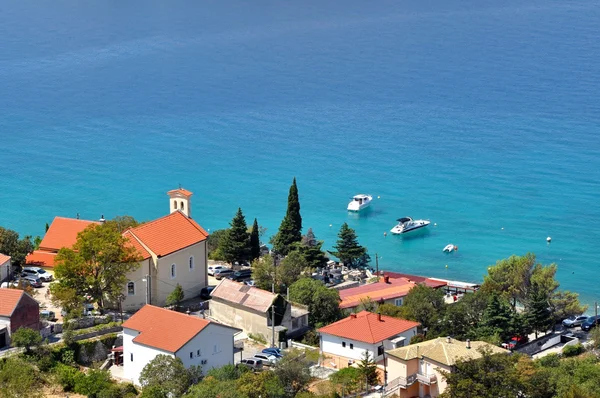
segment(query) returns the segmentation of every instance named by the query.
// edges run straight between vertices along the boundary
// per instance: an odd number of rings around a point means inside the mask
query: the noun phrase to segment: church
[[[127,230],[123,234],[141,257],[140,266],[128,276],[128,281],[123,291],[124,298],[122,305],[124,310],[137,310],[147,303],[164,307],[167,297],[179,283],[182,287],[186,298],[198,296],[202,288],[207,285],[207,243],[208,233],[191,218],[191,192],[182,188],[168,191],[170,214]],[[88,226],[102,221],[91,221],[60,217],[56,217],[50,226],[40,245],[39,249],[27,256],[27,264],[53,268],[55,257],[61,247],[71,247],[75,244],[78,234]]]

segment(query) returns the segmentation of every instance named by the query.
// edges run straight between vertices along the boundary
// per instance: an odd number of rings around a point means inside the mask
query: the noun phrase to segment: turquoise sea
[[[383,269],[479,282],[489,264],[513,254],[536,253],[542,263],[557,262],[562,288],[578,291],[587,303],[598,300],[600,221],[600,1],[582,1],[356,1],[171,1],[146,0],[89,2],[62,0],[46,3],[30,0],[5,0],[0,5],[0,224],[24,234],[43,235],[44,225],[58,215],[91,219],[128,214],[145,221],[168,213],[167,191],[180,185],[194,192],[193,217],[210,231],[225,227],[240,205],[250,224],[255,216],[273,234],[284,216],[288,187],[297,176],[304,222],[331,249],[341,224],[348,221]],[[412,238],[384,235],[402,215],[432,220],[428,233]],[[346,203],[355,192],[378,196],[370,211],[359,216],[346,213]],[[458,252],[444,255],[442,248],[450,242],[459,246]]]

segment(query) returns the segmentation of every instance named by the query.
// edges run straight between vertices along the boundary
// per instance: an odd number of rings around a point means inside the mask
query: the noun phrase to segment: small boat
[[[359,194],[354,196],[349,204],[348,203],[347,210],[350,211],[359,211],[364,209],[368,207],[371,203],[372,199],[373,199],[371,195],[361,194]]]
[[[451,253],[452,252],[458,249],[458,247],[452,244],[448,244],[448,245],[444,247],[443,252]]]
[[[404,217],[397,220],[398,224],[392,228],[390,232],[394,234],[402,234],[410,232],[428,226],[431,221],[427,220],[418,219],[420,220],[414,220],[410,217]]]

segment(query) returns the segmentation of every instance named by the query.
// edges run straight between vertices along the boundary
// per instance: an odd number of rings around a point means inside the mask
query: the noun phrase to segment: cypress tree
[[[307,263],[308,267],[313,268],[319,268],[325,266],[328,260],[326,255],[321,248],[323,244],[323,241],[317,241],[317,240],[311,228],[309,228],[308,232],[302,239],[301,245],[299,246],[299,250],[302,255]]]
[[[294,244],[301,241],[302,237],[301,233],[302,227],[302,219],[300,213],[300,206],[298,196],[298,191],[295,177],[289,191],[288,199],[288,203],[286,215],[282,221],[277,234],[273,237],[272,242],[276,252],[282,255],[287,255],[293,248]]]
[[[252,229],[250,235],[250,260],[252,261],[260,257],[260,249],[259,228],[258,223],[255,217]]]
[[[226,234],[221,239],[220,248],[226,261],[232,263],[236,261],[240,263],[248,260],[250,256],[250,242],[249,235],[244,215],[240,207],[231,222]]]
[[[298,190],[295,176],[289,191],[288,198],[288,203],[287,212],[286,216],[290,219],[294,228],[294,235],[298,242],[302,238],[301,234],[302,226],[302,218],[300,212],[300,205],[299,201]]]
[[[329,252],[336,257],[346,266],[355,268],[365,266],[370,259],[369,255],[367,253],[367,249],[359,244],[355,231],[349,227],[347,223],[344,223],[341,228],[338,234],[338,239],[334,248],[336,252]]]

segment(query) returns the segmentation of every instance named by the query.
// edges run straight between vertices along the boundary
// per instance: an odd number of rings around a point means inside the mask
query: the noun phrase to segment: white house
[[[139,385],[139,376],[144,367],[159,354],[180,358],[186,368],[194,365],[202,367],[203,372],[211,368],[234,363],[234,336],[240,330],[205,319],[180,313],[150,305],[146,305],[123,324],[123,363],[125,377]]]
[[[411,337],[417,334],[417,329],[420,325],[419,323],[363,311],[359,313],[353,313],[348,317],[318,330],[320,337],[320,350],[324,358],[322,365],[326,367],[339,369],[353,365],[364,358],[365,350],[369,353],[370,358],[383,368],[386,350],[397,348],[409,344]]]
[[[0,283],[4,281],[9,277],[11,269],[11,257],[0,253]]]

